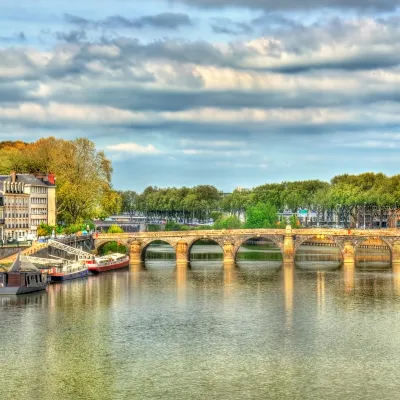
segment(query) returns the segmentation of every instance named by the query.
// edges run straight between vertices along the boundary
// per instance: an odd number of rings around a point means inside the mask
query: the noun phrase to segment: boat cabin
[[[5,294],[23,294],[42,290],[46,289],[47,284],[44,279],[41,272],[28,260],[26,256],[21,256],[19,253],[16,260],[13,264],[8,272],[0,272],[0,295]]]

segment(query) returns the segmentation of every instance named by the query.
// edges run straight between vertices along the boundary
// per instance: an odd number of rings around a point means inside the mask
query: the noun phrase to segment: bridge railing
[[[147,232],[137,232],[112,234],[106,233],[97,233],[94,235],[94,239],[115,238],[133,238],[182,237],[204,237],[233,236],[254,235],[256,237],[266,235],[280,235],[284,236],[286,233],[286,229],[233,229],[231,230],[212,230],[190,231],[169,231]],[[293,229],[291,232],[292,235],[316,235],[339,236],[355,236],[376,237],[383,236],[400,237],[400,230],[398,229],[365,230],[361,229],[337,229],[315,228],[308,229]]]

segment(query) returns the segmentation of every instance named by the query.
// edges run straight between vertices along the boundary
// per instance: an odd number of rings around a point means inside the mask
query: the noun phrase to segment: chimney
[[[14,170],[10,172],[12,183],[15,183],[16,181],[16,171]]]
[[[55,185],[55,174],[53,173],[49,173],[51,174],[48,174],[47,178],[49,183],[53,185]]]

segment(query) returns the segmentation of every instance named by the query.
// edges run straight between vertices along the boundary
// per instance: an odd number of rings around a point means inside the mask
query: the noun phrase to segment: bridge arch
[[[305,262],[309,262],[313,261],[334,263],[333,266],[337,267],[344,262],[345,244],[346,241],[343,238],[332,235],[320,234],[315,234],[311,235],[297,235],[294,244],[294,259],[297,266],[301,266]],[[334,245],[337,251],[338,260],[336,261],[330,257],[334,257],[334,254],[327,253],[327,254],[322,253],[318,255],[318,261],[313,259],[316,255],[311,253],[308,255],[300,255],[298,251],[302,245],[310,241],[316,245],[328,246],[330,244]],[[302,256],[307,258],[308,257],[307,261],[301,259]],[[328,259],[322,259],[319,257],[328,257]],[[340,264],[336,265],[337,261]],[[318,242],[319,239],[322,242]],[[328,240],[328,243],[325,241]]]
[[[173,242],[165,238],[156,238],[148,240],[144,243],[142,243],[142,246],[140,256],[140,260],[145,263],[146,257],[146,252],[149,246],[153,244],[160,243],[166,244],[170,246],[174,251],[175,259],[176,257],[176,244]]]
[[[278,247],[281,253],[281,254],[283,258],[283,245],[284,247],[283,236],[282,237],[282,238],[276,236],[264,235],[260,235],[254,234],[252,235],[248,235],[241,237],[239,241],[236,241],[234,248],[234,259],[236,260],[238,252],[241,246],[247,242],[248,240],[255,239],[264,239],[270,242]]]
[[[187,257],[188,261],[192,261],[191,260],[192,249],[195,244],[202,241],[212,242],[217,245],[218,245],[221,250],[221,261],[223,260],[224,254],[224,243],[222,239],[221,241],[221,238],[210,237],[201,236],[194,238],[187,243],[188,244],[187,251]]]
[[[391,241],[384,237],[379,236],[374,237],[360,237],[355,240],[354,244],[354,248],[355,262],[359,264],[360,260],[361,246],[367,242],[379,242],[387,246],[388,254],[388,258],[387,262],[390,264],[393,260],[393,245]],[[375,247],[381,250],[385,250],[380,248],[381,245],[377,243],[370,243],[370,247],[371,251]],[[365,255],[365,258],[368,258],[368,255]]]
[[[297,236],[294,245],[294,255],[296,255],[297,250],[305,243],[311,240],[318,239],[327,239],[334,243],[339,249],[343,254],[344,248],[344,244],[342,239],[336,236],[332,235],[320,235],[316,234],[314,235],[301,236],[299,235]]]
[[[95,250],[96,254],[99,254],[100,249],[107,244],[115,242],[120,244],[124,246],[126,249],[127,254],[129,254],[129,252],[130,244],[128,240],[116,238],[114,239],[108,239],[100,240],[96,240],[95,245]]]

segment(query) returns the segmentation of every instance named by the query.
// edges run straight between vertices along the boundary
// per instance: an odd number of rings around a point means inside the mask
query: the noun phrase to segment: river
[[[337,255],[332,249],[301,249],[297,260],[302,266],[283,265],[279,253],[268,245],[257,250],[249,245],[240,250],[237,268],[223,270],[220,248],[209,244],[193,247],[191,269],[176,270],[172,252],[164,245],[155,245],[148,249],[146,269],[122,270],[67,283],[51,285],[46,292],[16,298],[0,297],[0,326],[2,399],[322,399],[399,399],[400,373],[400,271],[387,265],[384,256],[379,260],[371,253],[372,264],[350,267],[334,266]]]

